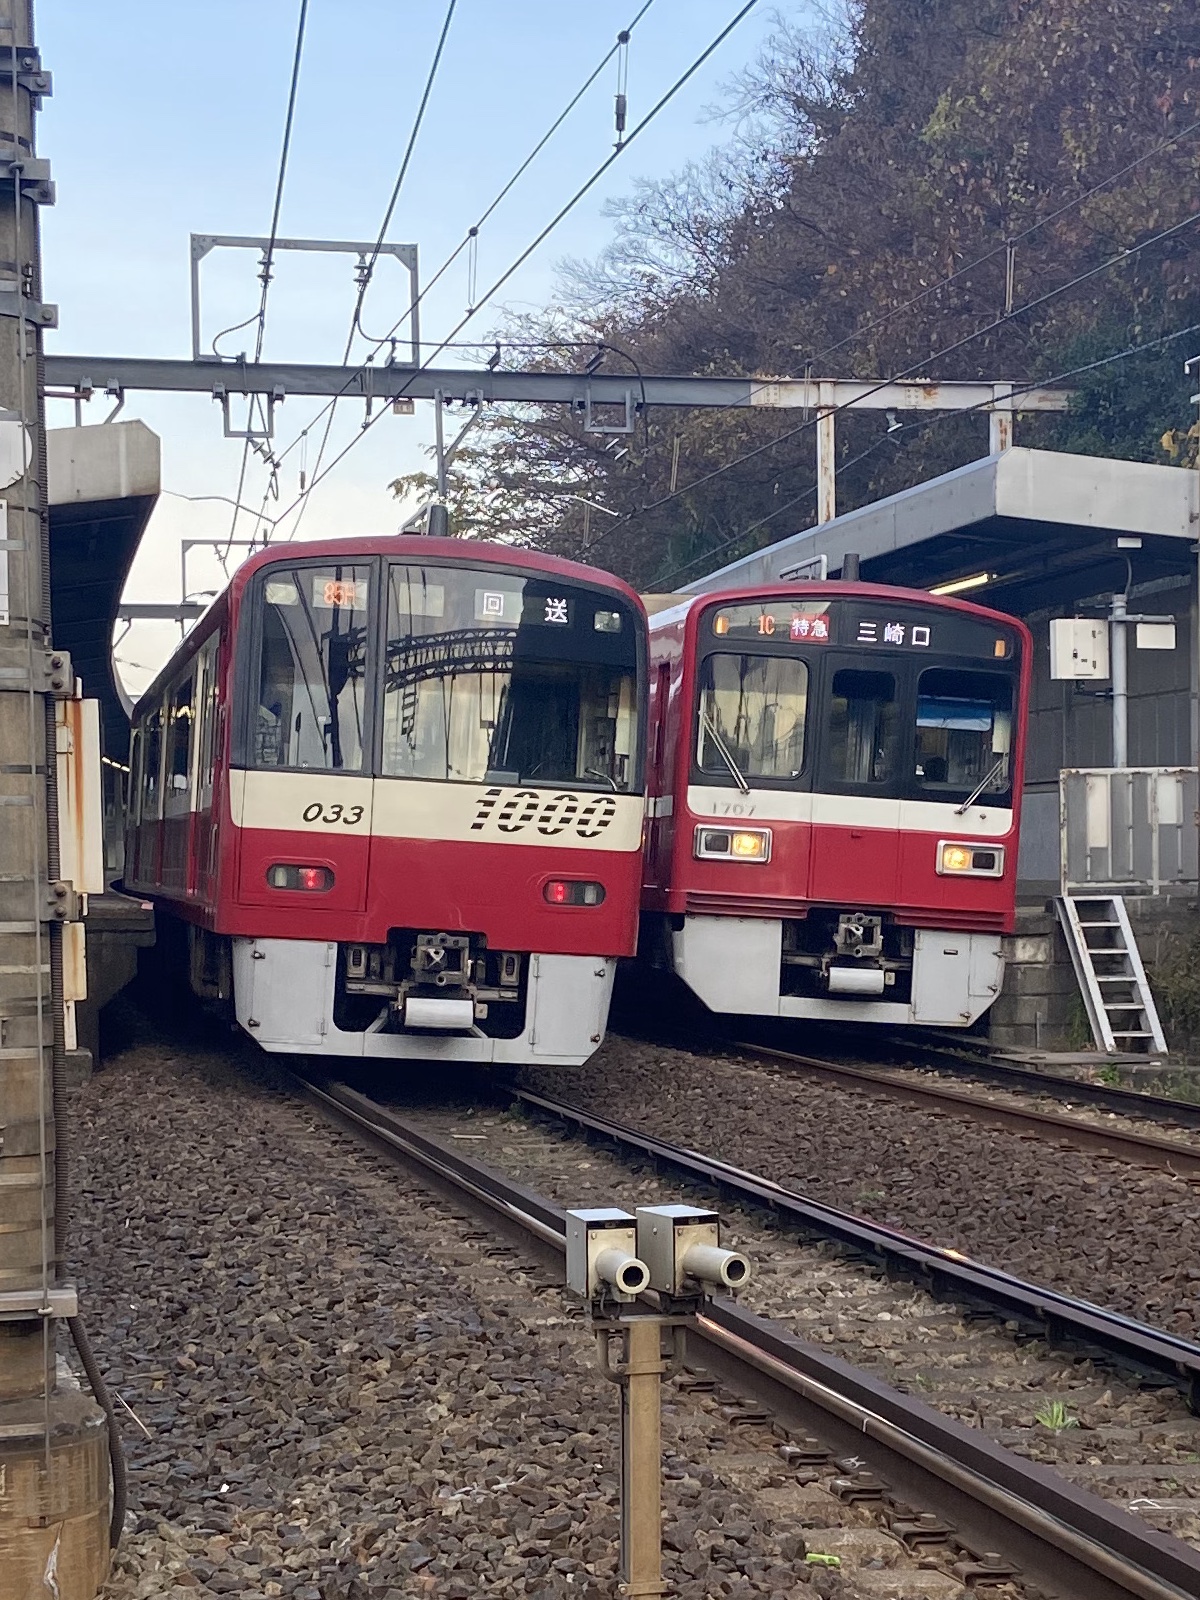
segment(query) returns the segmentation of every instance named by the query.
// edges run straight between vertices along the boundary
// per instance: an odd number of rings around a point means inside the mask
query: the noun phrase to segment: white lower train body
[[[673,971],[710,1010],[717,1013],[897,1025],[967,1027],[981,1016],[1000,994],[1004,968],[1000,934],[919,929],[914,932],[910,999],[894,1001],[865,994],[841,997],[788,995],[782,992],[783,924],[779,919],[689,913],[669,934]]]
[[[357,1033],[341,1030],[334,1021],[338,946],[330,941],[239,937],[232,940],[234,1007],[238,1024],[266,1051],[360,1059],[478,1064],[570,1066],[584,1064],[604,1038],[617,961],[606,957],[534,954],[529,957],[525,1027],[515,1038],[492,1038],[476,1028],[453,1031],[384,1031],[383,1021]]]

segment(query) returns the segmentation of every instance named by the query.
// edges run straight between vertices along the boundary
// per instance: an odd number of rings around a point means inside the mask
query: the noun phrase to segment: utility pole
[[[55,699],[71,693],[70,664],[51,650],[46,454],[41,386],[42,328],[54,321],[53,309],[42,305],[38,207],[54,199],[47,163],[36,157],[35,108],[50,86],[33,43],[32,0],[0,0],[0,486],[0,876],[0,1287],[0,1589],[7,1600],[59,1595],[59,1600],[92,1600],[108,1571],[108,1464],[104,1416],[89,1398],[56,1382],[58,1320],[76,1315],[74,1290],[63,1282],[64,1170],[55,1168],[56,1114],[61,1104],[65,1050],[62,920],[73,915],[71,891],[59,883]]]

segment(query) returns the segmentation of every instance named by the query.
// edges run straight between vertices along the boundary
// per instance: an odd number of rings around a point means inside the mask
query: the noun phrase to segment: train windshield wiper
[[[1007,754],[1001,756],[965,801],[956,808],[955,814],[962,816],[975,801],[1001,773],[1006,765]]]
[[[743,794],[747,794],[751,791],[748,782],[730,751],[724,739],[706,710],[701,710],[702,723],[711,738],[728,769]]]

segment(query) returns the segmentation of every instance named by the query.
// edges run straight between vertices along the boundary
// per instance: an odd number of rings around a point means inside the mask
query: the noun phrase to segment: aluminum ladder
[[[1096,1044],[1106,1052],[1168,1053],[1161,1023],[1122,896],[1116,895],[1062,895],[1055,902]]]

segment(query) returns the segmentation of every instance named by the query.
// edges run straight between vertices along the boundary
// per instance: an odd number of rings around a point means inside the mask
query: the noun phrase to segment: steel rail
[[[823,1076],[855,1090],[880,1094],[899,1102],[920,1106],[934,1105],[981,1122],[1040,1137],[1056,1134],[1081,1149],[1163,1170],[1186,1178],[1200,1177],[1200,1147],[1146,1133],[1102,1127],[1082,1119],[1055,1112],[982,1100],[958,1088],[918,1081],[906,1081],[892,1074],[905,1068],[871,1069],[736,1040],[733,1047],[745,1053]]]
[[[1143,1372],[1164,1375],[1185,1390],[1191,1410],[1200,1415],[1200,1345],[1116,1312],[1025,1281],[1004,1271],[811,1198],[769,1179],[716,1158],[681,1147],[544,1095],[505,1086],[514,1101],[576,1125],[583,1130],[670,1167],[693,1180],[714,1187],[745,1205],[768,1207],[804,1232],[844,1244],[956,1301],[1045,1330],[1047,1337],[1072,1343]]]
[[[792,1422],[818,1428],[825,1442],[878,1466],[897,1490],[953,1514],[961,1537],[981,1550],[993,1550],[1000,1536],[1006,1556],[1022,1565],[1023,1573],[1071,1600],[1188,1600],[1200,1591],[1200,1553],[1041,1465],[1015,1455],[974,1430],[787,1332],[779,1325],[724,1300],[714,1300],[697,1320],[695,1335],[702,1348],[704,1369],[723,1375]],[[521,1184],[473,1160],[344,1085],[291,1076],[294,1091],[340,1127],[389,1156],[419,1168],[440,1189],[468,1199],[506,1229],[519,1228],[541,1254],[565,1252],[565,1212]]]
[[[1137,1118],[1200,1130],[1200,1103],[1112,1085],[1070,1078],[1001,1059],[990,1053],[978,1052],[963,1044],[939,1044],[925,1040],[913,1041],[890,1035],[888,1042],[901,1050],[925,1056],[928,1070],[944,1071],[952,1068],[961,1074],[1001,1086],[1045,1094]]]

